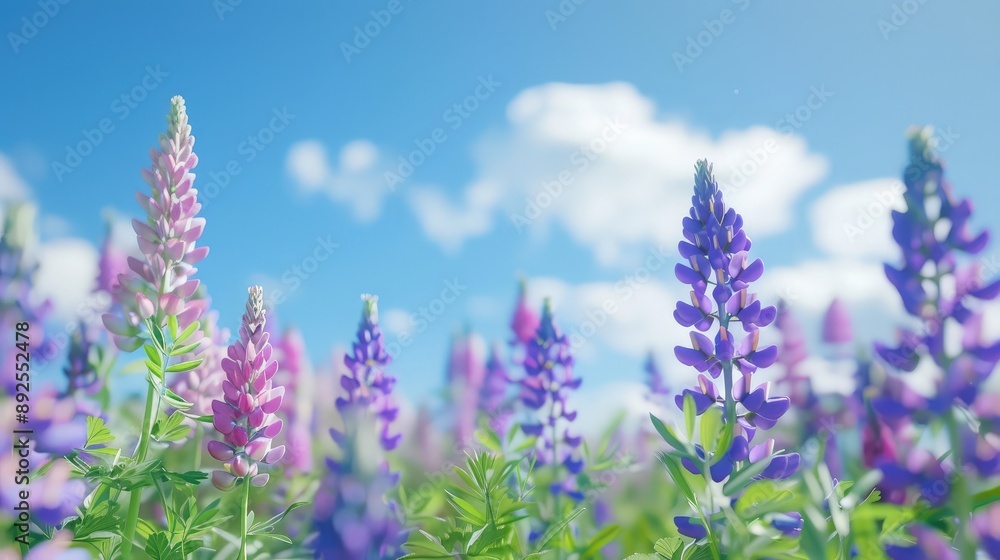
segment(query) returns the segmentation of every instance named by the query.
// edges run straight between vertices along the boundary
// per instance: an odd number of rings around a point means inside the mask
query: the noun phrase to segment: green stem
[[[136,489],[130,493],[129,507],[122,539],[122,558],[131,558],[131,553],[134,542],[134,536],[138,521],[139,510],[141,505],[141,489]],[[153,384],[149,383],[147,389],[145,408],[138,446],[132,461],[137,464],[143,462],[148,451],[155,395]]]
[[[243,488],[242,499],[241,522],[241,547],[239,555],[239,560],[247,560],[247,535],[248,529],[247,525],[248,509],[250,482],[248,477],[244,477],[242,483]]]
[[[955,468],[954,483],[951,494],[951,500],[957,520],[956,533],[953,541],[958,545],[961,560],[974,560],[976,553],[976,546],[969,531],[972,509],[967,481],[963,473],[962,442],[954,410],[952,409],[946,414],[945,419],[952,451],[951,456]]]

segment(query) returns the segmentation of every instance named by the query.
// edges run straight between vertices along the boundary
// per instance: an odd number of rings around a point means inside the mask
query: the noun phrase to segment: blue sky
[[[388,1],[251,4],[87,3],[5,3],[1,9],[3,86],[0,90],[0,150],[4,199],[31,197],[42,208],[42,241],[66,249],[42,254],[91,258],[80,243],[100,244],[107,208],[123,219],[138,212],[133,196],[173,94],[184,95],[197,141],[199,190],[213,193],[202,214],[209,220],[203,240],[213,251],[198,271],[226,325],[236,325],[248,283],[289,292],[276,311],[281,322],[298,324],[316,362],[329,361],[331,347],[348,343],[360,312],[359,293],[378,292],[391,340],[407,328],[405,316],[431,304],[450,280],[468,286],[397,357],[395,369],[409,398],[425,399],[441,382],[449,334],[466,323],[491,339],[504,339],[518,276],[532,278],[532,299],[551,293],[572,328],[581,327],[621,281],[637,274],[649,248],[675,243],[688,175],[696,157],[716,157],[720,181],[734,183],[735,171],[773,138],[777,147],[732,200],[747,202],[747,226],[757,253],[776,272],[761,293],[791,296],[808,325],[838,289],[860,316],[880,317],[865,335],[896,320],[876,265],[887,253],[884,215],[857,241],[843,239],[844,227],[898,176],[905,158],[904,132],[911,123],[936,125],[956,191],[976,201],[980,226],[996,226],[999,197],[993,165],[1000,43],[993,31],[1000,5],[987,1],[707,2],[506,1],[485,3]],[[641,348],[654,346],[665,361],[677,331],[665,331],[677,290],[668,266],[655,272],[581,350],[580,371],[592,389],[606,383],[638,382]],[[572,181],[524,232],[510,219],[565,169]],[[582,170],[571,154],[606,132],[607,120],[620,117],[626,127]],[[282,278],[316,251],[318,237],[337,243],[337,249],[294,288]],[[417,147],[416,142],[435,147],[393,191],[384,177]],[[88,138],[101,138],[70,172],[67,151],[99,131]],[[67,296],[64,278],[51,289],[59,298]]]

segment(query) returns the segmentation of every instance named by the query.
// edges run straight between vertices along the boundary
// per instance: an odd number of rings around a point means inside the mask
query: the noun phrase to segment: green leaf
[[[675,457],[669,454],[662,452],[658,454],[661,461],[668,471],[675,484],[691,505],[697,505],[697,499],[695,494],[684,475],[680,461]]]
[[[191,344],[179,346],[174,346],[171,350],[169,356],[174,357],[184,355],[192,352],[198,348],[201,344],[201,342],[197,342]]]
[[[147,324],[152,340],[156,347],[162,354],[166,354],[166,346],[163,334],[159,327],[154,325],[153,323],[147,320]]]
[[[177,363],[169,366],[166,371],[170,373],[186,372],[192,370],[196,368],[203,362],[203,358],[198,358],[196,359]]]
[[[190,432],[191,426],[184,424],[185,416],[178,411],[176,411],[168,417],[164,414],[155,422],[151,431],[151,436],[156,440],[162,443],[183,440]]]
[[[163,367],[162,366],[162,360],[161,355],[156,349],[156,348],[149,344],[144,344],[143,348],[150,361],[154,364],[159,368]]]
[[[713,462],[719,459],[724,455],[716,450],[720,439],[720,434],[724,431],[723,412],[719,407],[710,406],[701,417],[700,438],[702,448],[708,451],[713,451]]]
[[[665,441],[672,447],[688,456],[689,452],[688,446],[680,440],[666,424],[650,412],[650,418],[653,425],[656,430]]]
[[[94,416],[89,416],[86,418],[87,428],[87,435],[85,448],[89,448],[96,445],[100,445],[108,443],[115,439],[102,418]]]
[[[174,337],[174,346],[185,341],[200,327],[200,321],[195,321],[186,327],[178,336]]]
[[[685,393],[683,401],[683,411],[687,436],[687,437],[690,442],[693,438],[697,416],[697,411],[693,396],[689,393]]]
[[[723,489],[724,495],[731,496],[742,489],[755,477],[759,475],[765,470],[772,460],[773,456],[764,458],[756,462],[747,464],[746,466],[732,474],[724,485]]]
[[[167,318],[167,324],[170,335],[172,340],[176,340],[177,336],[178,326],[177,318],[173,315],[169,315]]]
[[[536,547],[536,552],[546,548],[548,544],[561,534],[575,518],[582,514],[586,509],[581,507],[576,509],[557,523],[553,525],[543,534]]]
[[[585,560],[591,558],[599,558],[601,549],[616,538],[620,531],[620,527],[616,525],[611,525],[604,528],[591,538],[587,546],[581,554],[581,560]]]
[[[488,449],[497,453],[502,453],[502,444],[498,435],[494,430],[487,428],[477,430],[475,433],[476,438]]]
[[[291,512],[300,507],[307,505],[310,502],[300,501],[291,504],[283,511],[277,515],[267,520],[252,526],[248,531],[247,535],[255,535],[272,532],[275,526],[279,523]]]
[[[667,538],[659,539],[654,546],[654,551],[671,560],[677,552],[683,547],[683,540],[678,537]]]

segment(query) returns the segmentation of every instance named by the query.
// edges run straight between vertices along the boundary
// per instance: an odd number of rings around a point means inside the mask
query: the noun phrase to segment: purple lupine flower
[[[514,334],[514,338],[510,343],[515,346],[525,346],[533,339],[539,326],[539,317],[527,302],[527,288],[526,283],[523,279],[519,284],[519,288],[517,300],[511,320],[510,326]]]
[[[850,315],[846,306],[839,298],[835,298],[831,303],[824,314],[822,330],[822,340],[829,344],[843,344],[850,343],[853,339],[853,332]]]
[[[891,371],[907,374],[928,360],[939,373],[936,390],[929,396],[919,395],[897,377],[887,379],[882,395],[872,400],[872,406],[890,425],[909,421],[919,426],[946,425],[951,452],[945,465],[923,448],[908,453],[905,466],[887,460],[878,466],[884,474],[881,485],[895,485],[898,494],[916,496],[937,506],[953,500],[956,540],[964,558],[971,553],[975,541],[970,531],[969,480],[975,470],[993,471],[992,456],[963,434],[970,428],[966,411],[975,404],[984,382],[1000,362],[1000,341],[983,341],[981,303],[1000,297],[1000,280],[984,283],[979,264],[963,265],[960,259],[980,253],[988,245],[988,232],[970,233],[969,224],[973,209],[970,200],[957,200],[944,176],[944,167],[934,151],[932,131],[928,128],[910,131],[909,160],[904,173],[906,211],[893,211],[893,237],[902,252],[900,265],[885,264],[886,276],[899,293],[906,311],[920,321],[920,329],[900,328],[898,345],[892,347],[875,343],[876,354]],[[954,349],[951,336],[946,344],[945,332],[959,333],[960,344]],[[914,464],[914,457],[921,458],[921,464]],[[906,492],[913,487],[920,492]]]
[[[582,379],[573,377],[573,358],[570,352],[570,343],[555,324],[550,302],[547,298],[544,303],[540,322],[534,337],[527,344],[523,365],[526,375],[520,382],[522,403],[531,410],[541,411],[541,421],[522,424],[522,429],[526,435],[540,437],[541,447],[537,453],[538,464],[565,468],[565,474],[556,478],[551,491],[556,494],[565,494],[578,501],[583,499],[583,495],[576,485],[574,476],[582,471],[584,464],[577,451],[583,438],[572,434],[570,427],[577,415],[576,410],[570,410],[568,404],[569,392],[580,387]]]
[[[665,379],[652,351],[650,351],[647,355],[644,365],[644,370],[646,374],[647,399],[654,402],[659,402],[666,398],[669,394],[670,390],[666,384]]]
[[[472,332],[457,333],[452,339],[446,378],[451,391],[451,398],[454,405],[455,434],[456,442],[461,446],[471,444],[476,427],[477,416],[480,409],[479,398],[485,375],[485,343],[480,336]]]
[[[285,387],[273,385],[272,380],[279,366],[273,358],[268,334],[264,331],[265,315],[262,287],[255,286],[248,289],[249,294],[239,333],[239,339],[229,346],[227,357],[222,360],[222,367],[228,377],[223,383],[223,398],[212,402],[213,424],[223,439],[209,442],[208,450],[212,457],[224,463],[224,470],[213,470],[212,483],[222,491],[233,487],[238,479],[247,478],[254,486],[265,486],[270,475],[261,472],[259,467],[277,463],[284,455],[284,446],[272,447],[272,441],[281,430],[282,421],[274,415],[280,406]]]
[[[294,471],[304,473],[310,472],[312,467],[312,408],[311,389],[308,376],[309,369],[304,340],[297,328],[287,327],[276,345],[281,365],[278,374],[281,383],[293,397],[282,400],[282,413],[288,420],[289,428],[287,432],[285,464]]]
[[[317,559],[360,560],[396,558],[398,549],[405,537],[400,530],[398,506],[386,496],[398,482],[398,475],[390,471],[387,461],[377,459],[397,447],[401,434],[392,435],[392,425],[399,411],[391,398],[395,378],[386,374],[385,369],[392,360],[385,348],[378,321],[377,296],[365,294],[362,298],[363,310],[352,352],[343,358],[347,370],[341,377],[341,388],[345,393],[335,401],[343,423],[343,428],[329,430],[341,451],[340,458],[325,461],[329,470],[316,495],[313,523],[314,533],[308,544]]]
[[[1000,560],[1000,504],[993,504],[984,511],[973,518],[973,527],[978,537],[981,549],[985,551],[992,560]]]
[[[67,358],[67,365],[62,369],[68,380],[68,393],[73,394],[78,391],[83,391],[89,394],[95,393],[101,388],[95,367],[90,360],[90,355],[92,344],[89,330],[84,322],[80,321],[70,336],[70,345]]]
[[[397,379],[386,374],[385,369],[391,361],[391,357],[386,350],[381,330],[378,323],[377,296],[364,294],[362,298],[364,303],[362,317],[352,348],[352,353],[345,355],[344,362],[349,371],[341,377],[341,385],[347,394],[337,399],[336,406],[342,415],[354,414],[358,410],[371,411],[377,416],[379,423],[379,441],[384,450],[389,451],[397,447],[401,434],[392,434],[392,424],[399,413],[391,394]]]
[[[787,389],[792,405],[798,410],[806,410],[809,405],[813,403],[814,397],[809,376],[803,371],[802,366],[808,357],[809,353],[802,328],[784,301],[780,299],[777,309],[777,315],[775,323],[781,337],[779,357],[778,363],[783,366],[784,372],[778,381]]]
[[[789,397],[770,395],[770,383],[755,384],[752,377],[758,368],[766,368],[776,361],[779,352],[775,346],[759,347],[760,329],[774,321],[778,311],[773,306],[763,307],[755,294],[749,291],[750,284],[762,275],[764,267],[759,259],[750,261],[751,242],[743,229],[743,218],[734,210],[727,207],[708,163],[703,160],[697,163],[690,215],[683,220],[683,239],[679,244],[679,253],[689,261],[675,266],[675,277],[691,287],[689,302],[678,301],[674,316],[680,325],[696,329],[690,332],[692,347],[677,346],[674,354],[680,362],[714,378],[724,375],[729,394],[719,392],[711,379],[704,375],[699,377],[699,386],[696,390],[686,389],[674,399],[681,408],[686,395],[692,395],[698,413],[703,413],[711,406],[722,406],[729,416],[727,422],[735,421],[732,444],[724,457],[717,458],[711,467],[713,480],[720,481],[727,477],[739,462],[769,459],[770,463],[761,476],[767,478],[786,478],[798,468],[799,457],[797,453],[775,455],[773,439],[751,446],[756,431],[770,429],[789,408]],[[700,473],[700,466],[685,460],[685,466],[693,472]],[[718,327],[714,339],[703,335],[717,323]],[[745,335],[737,336],[733,329],[736,321]],[[743,376],[735,381],[732,376],[737,370]]]
[[[511,403],[507,395],[511,380],[502,359],[499,343],[494,343],[486,363],[485,377],[480,394],[480,406],[489,419],[489,425],[491,429],[501,436],[501,441],[505,438],[510,420],[513,414]]]
[[[192,277],[197,270],[194,266],[208,255],[208,247],[195,247],[205,225],[205,219],[196,216],[201,207],[197,200],[197,191],[193,186],[195,175],[191,172],[199,160],[193,150],[194,142],[183,98],[176,96],[171,99],[171,111],[167,118],[168,130],[159,138],[159,151],[151,148],[152,167],[142,171],[143,178],[151,188],[151,194],[136,192],[137,200],[147,214],[144,222],[136,219],[131,222],[144,260],[128,257],[129,273],[119,274],[118,281],[121,287],[114,295],[124,312],[124,317],[109,313],[103,316],[104,324],[111,333],[116,346],[125,351],[135,351],[143,343],[139,337],[141,319],[149,317],[158,327],[166,326],[166,316],[175,316],[182,330],[199,319],[207,305],[206,301],[193,298],[200,282]]]
[[[26,248],[34,244],[35,238],[34,228],[36,209],[31,203],[16,203],[7,206],[3,226],[3,233],[0,237],[0,326],[4,332],[12,333],[19,322],[28,322],[30,329],[24,333],[30,337],[33,357],[45,362],[55,355],[56,347],[53,339],[46,336],[44,324],[52,309],[52,303],[47,300],[37,303],[33,297],[33,279],[39,265],[27,257]],[[16,352],[11,352],[13,345],[2,345],[0,349],[0,363],[5,371],[15,371]],[[13,393],[15,388],[15,375],[5,375],[1,387],[8,393]]]
[[[118,281],[119,276],[129,271],[128,262],[128,255],[113,243],[111,221],[108,220],[105,237],[102,245],[98,262],[98,275],[96,289],[111,294],[117,293],[120,288]]]

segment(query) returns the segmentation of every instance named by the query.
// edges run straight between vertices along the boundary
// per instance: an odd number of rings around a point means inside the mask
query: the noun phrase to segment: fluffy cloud
[[[334,201],[348,206],[359,221],[369,221],[374,219],[380,214],[382,202],[389,189],[381,173],[377,170],[380,154],[373,144],[365,140],[354,140],[341,148],[337,165],[331,165],[325,147],[319,141],[307,140],[292,145],[286,158],[286,169],[295,181],[300,190],[306,193],[324,193]]]
[[[93,245],[84,240],[73,238],[65,238],[42,244],[38,247],[37,256],[39,266],[33,286],[38,297],[51,300],[53,304],[53,314],[55,319],[69,321],[76,318],[80,306],[86,302],[94,287],[97,275],[97,252]]]
[[[551,83],[523,91],[510,103],[507,110],[508,128],[502,133],[483,138],[474,149],[475,178],[454,203],[441,191],[421,189],[411,197],[411,205],[428,236],[452,250],[466,239],[489,232],[496,214],[503,213],[505,226],[524,232],[552,223],[563,227],[576,241],[591,248],[601,263],[617,263],[641,246],[676,242],[679,222],[689,202],[694,161],[703,157],[715,162],[717,176],[730,202],[755,223],[756,237],[785,230],[793,221],[793,207],[800,195],[823,177],[828,166],[824,158],[809,151],[803,139],[764,127],[727,131],[717,137],[681,121],[657,117],[655,105],[629,84],[583,85]]]
[[[905,187],[901,181],[887,178],[866,181],[833,188],[818,198],[809,209],[814,243],[828,254],[840,257],[847,257],[892,259],[899,253],[891,236],[891,210],[905,210],[903,195]]]

